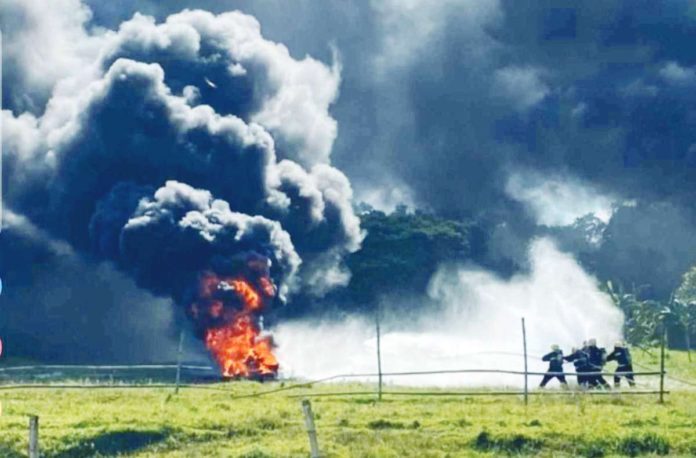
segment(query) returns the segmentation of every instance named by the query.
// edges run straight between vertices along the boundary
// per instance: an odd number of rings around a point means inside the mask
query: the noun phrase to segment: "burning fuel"
[[[260,323],[262,310],[272,303],[276,295],[276,289],[269,275],[270,260],[260,255],[249,255],[245,263],[245,268],[233,275],[220,275],[209,270],[201,274],[195,299],[190,305],[188,312],[207,348],[220,367],[224,377],[235,378],[251,378],[262,379],[276,377],[279,365],[273,353],[273,342],[270,335],[263,335]]]

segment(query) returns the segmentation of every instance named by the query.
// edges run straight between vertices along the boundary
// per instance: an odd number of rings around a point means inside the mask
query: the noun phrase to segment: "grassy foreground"
[[[665,405],[658,405],[655,397],[533,397],[527,409],[517,397],[496,398],[486,397],[412,397],[388,398],[377,404],[372,397],[342,398],[315,398],[313,402],[320,444],[326,456],[380,456],[391,457],[498,456],[502,454],[539,454],[543,456],[598,456],[655,454],[674,456],[696,456],[696,393],[672,392]],[[251,383],[239,383],[226,387],[228,392],[188,389],[173,397],[170,389],[159,388],[74,390],[2,391],[3,414],[0,418],[0,457],[26,456],[27,414],[40,414],[41,451],[45,457],[81,457],[125,455],[143,457],[233,456],[248,457],[308,456],[308,446],[299,400],[277,395],[260,398],[231,399],[234,395],[254,392],[260,388]],[[366,387],[340,386],[353,389]]]
[[[446,457],[520,455],[550,456],[696,456],[696,392],[668,381],[667,387],[672,390],[663,406],[657,403],[657,396],[531,396],[528,408],[518,396],[493,397],[483,396],[388,396],[380,403],[372,396],[312,398],[321,450],[326,457]],[[60,388],[0,390],[2,413],[0,417],[0,458],[26,456],[28,414],[39,414],[42,457],[130,456],[137,457],[306,457],[310,453],[299,399],[287,396],[334,391],[371,391],[374,386],[354,384],[329,385],[278,393],[259,398],[238,397],[279,387],[277,383],[238,382],[197,388],[185,388],[175,397],[172,389],[149,387],[122,389],[105,388],[76,390]],[[671,351],[667,369],[693,381],[693,363],[688,363],[684,354]],[[645,357],[640,363],[653,367],[654,362]]]

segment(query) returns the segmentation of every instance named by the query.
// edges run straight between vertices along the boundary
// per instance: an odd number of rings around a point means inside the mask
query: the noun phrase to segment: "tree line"
[[[345,266],[351,270],[350,283],[344,288],[339,288],[323,297],[299,297],[292,301],[300,307],[281,308],[278,313],[283,316],[306,314],[370,312],[380,303],[397,303],[402,313],[417,312],[427,299],[427,289],[430,279],[440,266],[448,264],[474,263],[496,271],[504,277],[524,269],[524,265],[515,265],[511,260],[506,264],[497,253],[494,261],[490,255],[492,228],[474,219],[448,218],[422,211],[408,211],[404,206],[389,214],[366,207],[359,208],[362,226],[367,234],[360,250],[347,257]],[[541,228],[538,235],[552,235],[562,250],[573,253],[583,268],[598,279],[602,288],[625,315],[625,339],[633,345],[652,346],[661,338],[663,324],[667,329],[671,347],[689,348],[696,339],[696,265],[688,269],[687,258],[676,258],[668,245],[664,251],[645,242],[653,229],[645,230],[636,219],[647,212],[642,208],[619,209],[608,225],[589,215],[578,219],[574,225],[559,229]],[[636,223],[638,235],[630,234],[632,223]],[[660,263],[673,262],[666,268]],[[636,264],[646,265],[642,270]],[[659,270],[664,277],[656,276]]]

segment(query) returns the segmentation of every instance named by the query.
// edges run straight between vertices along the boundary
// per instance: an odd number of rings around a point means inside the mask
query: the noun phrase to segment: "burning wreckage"
[[[201,273],[196,296],[186,312],[194,324],[197,336],[203,339],[207,348],[220,367],[224,378],[247,378],[259,380],[271,379],[277,376],[279,365],[272,351],[273,347],[272,336],[262,334],[261,319],[261,312],[275,299],[277,290],[269,276],[270,259],[257,254],[249,254],[241,268],[235,275],[220,275],[210,271]]]

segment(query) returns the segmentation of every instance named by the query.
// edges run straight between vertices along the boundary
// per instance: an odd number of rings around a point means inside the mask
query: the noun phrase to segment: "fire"
[[[276,292],[276,289],[272,282],[268,278],[264,277],[263,277],[259,279],[259,281],[260,285],[265,295],[271,297],[275,296]]]
[[[250,284],[242,280],[233,280],[229,282],[234,290],[242,297],[244,302],[245,308],[249,308],[251,310],[256,310],[260,309],[261,303],[259,295],[253,288]]]
[[[249,315],[241,314],[227,327],[209,329],[206,334],[205,341],[207,347],[212,353],[222,370],[225,377],[250,377],[255,375],[272,376],[276,374],[279,366],[277,361],[272,352],[272,343],[270,337],[260,337],[259,332]]]
[[[241,276],[223,277],[211,272],[205,272],[199,280],[197,300],[189,306],[189,314],[203,331],[203,338],[206,346],[220,367],[224,377],[274,377],[277,373],[279,365],[273,353],[273,343],[271,337],[262,334],[258,321],[258,315],[263,309],[265,300],[275,297],[276,288],[266,274],[250,280]]]

